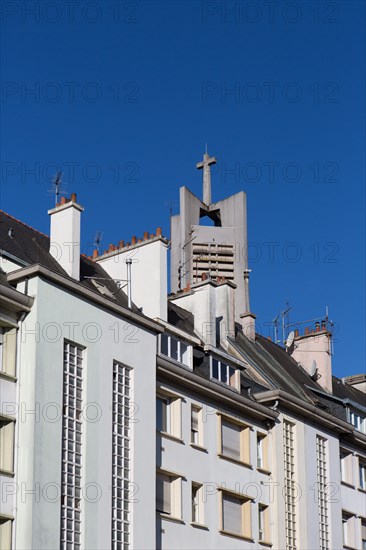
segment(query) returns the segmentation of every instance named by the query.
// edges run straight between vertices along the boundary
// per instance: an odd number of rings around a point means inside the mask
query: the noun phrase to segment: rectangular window
[[[271,539],[270,532],[269,511],[269,507],[262,504],[258,504],[258,527],[259,531],[258,536],[260,542],[270,543]]]
[[[326,440],[318,435],[316,439],[317,463],[317,476],[318,498],[319,531],[319,546],[320,550],[329,550],[328,514],[327,473]]]
[[[355,534],[355,517],[351,514],[347,512],[343,511],[342,514],[343,541],[343,545],[354,548],[356,547]]]
[[[366,519],[362,519],[361,522],[361,534],[362,546],[362,550],[366,550]]]
[[[257,455],[257,468],[262,470],[269,471],[270,469],[268,457],[268,436],[257,432],[257,449],[256,447]]]
[[[285,517],[286,543],[286,550],[296,550],[297,541],[296,540],[296,497],[295,474],[294,449],[294,425],[287,421],[284,421],[284,481]]]
[[[82,467],[82,409],[83,371],[82,367],[83,357],[83,349],[75,344],[64,342],[64,371],[63,404],[62,447],[61,529],[61,550],[81,550],[81,513],[80,506],[82,495],[81,471]]]
[[[357,431],[359,431],[363,433],[366,433],[366,420],[365,416],[362,415],[353,411],[353,413],[351,410],[350,416],[350,420],[351,424],[355,427]]]
[[[163,514],[173,517],[177,519],[181,519],[181,477],[168,473],[158,472],[156,478],[156,511]]]
[[[192,405],[191,410],[191,443],[199,446],[203,446],[203,431],[202,412],[202,408]]]
[[[341,477],[341,481],[348,484],[352,485],[354,484],[353,475],[353,457],[351,452],[343,450],[340,450],[340,461]]]
[[[156,419],[157,431],[168,434],[180,439],[181,437],[181,398],[162,394],[158,394],[156,400]]]
[[[17,332],[16,328],[8,327],[0,327],[0,372],[12,376],[16,376],[16,360],[17,338]]]
[[[251,501],[247,498],[240,495],[236,495],[222,491],[221,500],[222,515],[221,520],[221,531],[225,533],[234,535],[245,538],[251,538]]]
[[[192,368],[192,347],[186,343],[176,338],[165,333],[160,335],[160,354],[164,355],[176,361],[181,363],[190,368]]]
[[[12,547],[12,520],[8,518],[5,518],[0,516],[0,548],[5,550],[6,549],[11,549]]]
[[[14,421],[0,417],[0,471],[8,472],[9,473],[13,473],[14,465]]]
[[[113,402],[112,445],[112,550],[128,550],[130,547],[130,478],[131,463],[130,450],[130,418],[131,396],[131,372],[129,368],[114,361],[113,366],[113,383],[112,398]]]
[[[163,432],[170,433],[170,401],[167,397],[157,396],[156,403],[157,426],[157,430]]]
[[[210,359],[210,373],[211,379],[217,380],[225,384],[237,389],[238,385],[237,378],[237,374],[238,370],[215,358],[211,356]]]
[[[204,519],[203,496],[203,485],[195,483],[192,483],[192,491],[191,495],[192,499],[192,522],[197,524],[204,525]]]
[[[360,458],[359,461],[359,488],[365,490],[366,490],[366,460],[364,463]]]
[[[220,454],[225,457],[248,464],[250,463],[250,427],[234,423],[224,418],[221,418],[221,447]]]

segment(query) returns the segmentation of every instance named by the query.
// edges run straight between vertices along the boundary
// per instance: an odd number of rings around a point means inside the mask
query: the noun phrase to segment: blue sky
[[[76,4],[45,0],[41,2],[2,2],[2,53],[1,208],[47,234],[49,230],[47,211],[54,201],[47,191],[57,167],[62,171],[68,194],[75,191],[84,207],[82,234],[84,249],[98,231],[103,232],[103,246],[161,227],[169,237],[169,201],[175,214],[178,210],[179,187],[184,184],[201,197],[202,173],[195,169],[207,142],[209,153],[219,159],[212,178],[214,201],[244,189],[247,194],[249,249],[251,276],[251,304],[264,334],[269,334],[267,324],[290,301],[292,322],[322,316],[327,305],[335,327],[334,372],[339,376],[365,371],[365,181],[364,177],[365,115],[364,2],[335,2],[193,1],[187,2],[127,1],[80,1]]]

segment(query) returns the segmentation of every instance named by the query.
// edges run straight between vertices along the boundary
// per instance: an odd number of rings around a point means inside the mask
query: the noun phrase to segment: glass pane
[[[172,337],[170,337],[170,357],[178,361],[179,360],[178,353],[178,340]]]
[[[160,344],[160,353],[164,355],[168,356],[168,336],[165,334],[161,334],[160,339],[161,337]]]
[[[212,358],[212,378],[217,379],[219,379],[218,368],[218,361],[214,358]]]
[[[159,431],[167,432],[167,416],[168,404],[166,399],[157,396],[156,405],[157,429]]]

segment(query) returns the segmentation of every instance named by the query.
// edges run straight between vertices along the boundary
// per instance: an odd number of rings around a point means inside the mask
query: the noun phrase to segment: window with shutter
[[[223,495],[223,500],[222,504],[223,510],[223,530],[230,533],[234,533],[238,535],[243,535],[242,516],[242,500],[238,498],[234,497],[230,495]]]
[[[16,372],[16,358],[17,336],[17,330],[14,328],[0,327],[0,371],[11,376],[15,376]]]
[[[14,422],[0,418],[0,470],[13,473],[14,461]]]
[[[222,513],[221,522],[221,532],[224,534],[234,535],[242,538],[251,539],[252,534],[251,531],[251,500],[246,496],[239,494],[233,493],[223,490],[221,494],[221,509]]]
[[[234,459],[240,461],[241,457],[240,447],[241,433],[242,429],[241,427],[223,420],[222,423],[222,454],[226,456]]]
[[[5,518],[0,516],[0,548],[3,549],[8,549],[12,548],[12,520],[8,518]]]
[[[172,481],[171,477],[167,475],[163,474],[157,474],[156,493],[156,510],[163,513],[170,515],[172,511],[171,485]]]

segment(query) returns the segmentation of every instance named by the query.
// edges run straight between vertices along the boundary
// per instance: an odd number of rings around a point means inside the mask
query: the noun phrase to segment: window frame
[[[366,491],[366,460],[361,457],[358,458],[359,473],[358,482],[358,486],[361,491]]]
[[[269,465],[269,434],[258,431],[256,433],[256,467],[258,471],[266,473],[271,473]],[[261,456],[258,455],[261,454]]]
[[[351,547],[351,548],[355,547],[355,531],[354,526],[355,528],[354,522],[355,516],[351,513],[345,510],[342,510],[342,528],[343,546],[346,547]]]
[[[251,459],[251,448],[250,435],[252,428],[244,422],[235,419],[229,416],[219,413],[218,414],[218,455],[219,457],[247,467],[252,468]],[[223,423],[230,424],[240,429],[239,436],[239,459],[236,458],[224,453],[223,440]]]
[[[7,416],[0,415],[0,449],[2,449],[0,456],[0,474],[5,475],[14,476],[15,444],[15,419]],[[6,447],[11,441],[11,447],[10,449]]]
[[[203,494],[203,484],[192,481],[191,486],[191,524],[199,526],[205,527],[204,501]],[[195,518],[194,507],[194,490],[197,498],[196,511],[197,516]]]
[[[191,402],[191,416],[190,421],[191,419],[190,442],[191,446],[195,447],[204,448],[203,427],[203,420],[202,416],[203,414],[203,410],[202,406],[197,405]],[[193,430],[193,413],[195,410],[197,413],[197,430]],[[195,441],[193,435],[195,432],[197,435],[197,441]]]
[[[364,434],[366,434],[366,416],[355,410],[350,408],[349,411],[349,422],[353,425],[356,430]]]
[[[270,519],[269,515],[270,511],[269,506],[260,502],[258,504],[258,543],[271,544],[271,540]],[[261,531],[264,534],[261,537]]]
[[[225,386],[233,389],[239,392],[239,375],[240,371],[239,368],[229,364],[225,361],[223,361],[216,356],[210,354],[210,380],[215,381],[213,382],[219,383]],[[213,364],[215,360],[217,363],[217,367],[218,377],[215,377],[213,374],[214,365]],[[222,368],[224,365],[226,368],[226,379],[228,382],[222,379]],[[230,368],[234,371],[232,378],[230,375]],[[233,383],[229,382],[233,379]]]
[[[157,505],[157,496],[158,492],[157,487],[156,490],[156,512],[160,517],[164,518],[178,521],[183,523],[182,512],[182,484],[183,476],[172,472],[161,469],[156,471],[156,488],[158,481],[159,476],[164,477],[169,479],[170,491],[170,513],[162,510],[158,510]]]
[[[340,448],[340,467],[341,483],[350,486],[354,487],[353,463],[353,452],[343,448]]]
[[[160,430],[157,423],[157,417],[156,420],[156,432],[166,437],[168,437],[177,440],[182,441],[182,411],[181,413],[182,405],[182,397],[164,391],[159,389],[156,393],[156,400],[161,399],[162,401],[166,401],[167,405],[166,409],[167,413],[166,426],[168,431]]]
[[[0,325],[0,375],[12,378],[16,378],[17,372],[17,364],[18,342],[18,328],[14,326],[8,325]],[[13,336],[9,342],[5,334],[10,334]],[[11,360],[12,368],[8,367]],[[9,354],[8,352],[8,346],[11,347]],[[7,354],[9,355],[7,362],[6,360]]]
[[[219,533],[228,536],[252,542],[254,542],[252,535],[253,534],[252,523],[252,508],[253,498],[247,495],[221,488],[219,490]],[[240,502],[241,510],[240,509],[241,517],[241,533],[239,534],[236,532],[225,529],[224,506],[224,501],[225,497],[235,499]]]
[[[193,348],[192,344],[166,332],[164,332],[159,335],[159,354],[164,357],[166,357],[171,360],[191,370],[193,369]],[[188,363],[182,360],[182,345],[186,346],[188,354]],[[172,357],[172,340],[177,341],[177,354],[178,358]],[[167,355],[162,350],[162,341],[165,337],[167,340]]]

